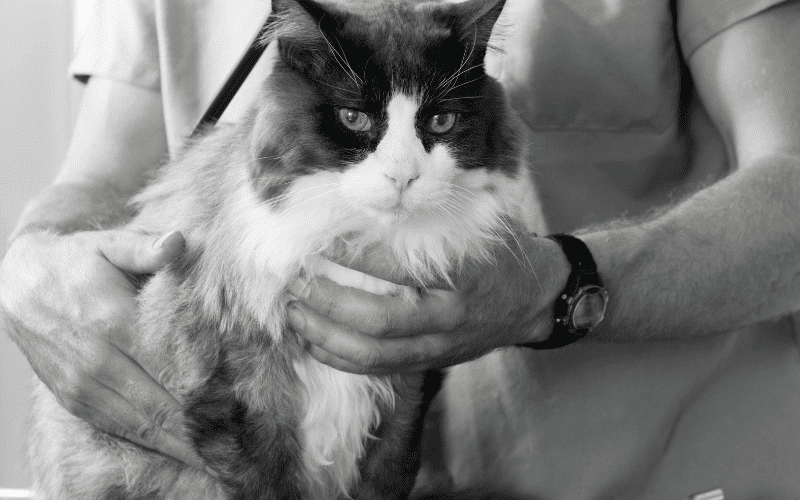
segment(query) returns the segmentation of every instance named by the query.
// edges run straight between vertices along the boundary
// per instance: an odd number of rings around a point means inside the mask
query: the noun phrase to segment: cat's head
[[[272,0],[273,12],[266,40],[277,40],[279,58],[265,86],[263,105],[254,120],[251,142],[251,181],[260,199],[274,210],[308,219],[301,224],[310,231],[325,230],[337,237],[349,235],[357,242],[381,241],[396,249],[399,258],[416,272],[429,267],[438,274],[453,260],[460,261],[467,253],[481,253],[502,228],[502,216],[514,216],[513,209],[520,195],[520,128],[510,112],[500,84],[485,73],[483,62],[493,30],[505,0],[470,0],[460,3],[437,3],[365,1]]]

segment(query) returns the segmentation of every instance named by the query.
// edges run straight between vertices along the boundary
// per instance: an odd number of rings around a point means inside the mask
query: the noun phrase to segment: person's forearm
[[[638,340],[685,337],[723,331],[797,311],[800,307],[800,161],[795,158],[773,157],[739,171],[703,190],[661,216],[647,223],[587,233],[581,236],[593,252],[610,294],[609,310],[605,321],[592,336],[599,339],[616,340]]]
[[[130,195],[109,182],[86,182],[56,183],[46,187],[26,204],[22,214],[8,240],[12,241],[17,237],[24,234],[45,230],[62,234],[72,233],[76,231],[98,229],[123,220],[131,215],[127,202]]]

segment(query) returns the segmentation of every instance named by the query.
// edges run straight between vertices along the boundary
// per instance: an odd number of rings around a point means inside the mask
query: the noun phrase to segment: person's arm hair
[[[72,139],[63,164],[53,183],[45,188],[27,204],[9,240],[23,234],[47,229],[61,234],[92,229],[114,222],[126,214],[126,203],[130,196],[143,185],[147,174],[167,156],[167,142],[163,116],[161,96],[158,92],[124,82],[104,78],[92,77],[86,85]]]
[[[681,337],[724,331],[800,310],[800,68],[797,57],[800,46],[800,1],[773,7],[722,32],[699,48],[688,61],[700,98],[727,143],[732,171],[727,177],[701,191],[649,222],[585,233],[581,236],[592,250],[611,295],[607,319],[593,336],[613,340]]]

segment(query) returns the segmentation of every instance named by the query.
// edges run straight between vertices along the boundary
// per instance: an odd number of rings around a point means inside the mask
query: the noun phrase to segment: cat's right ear
[[[279,45],[279,52],[282,60],[291,67],[304,73],[312,73],[316,70],[322,70],[327,60],[325,55],[338,29],[344,22],[344,15],[331,6],[322,4],[314,0],[272,0],[272,9],[266,30],[261,42],[266,44],[276,40]]]

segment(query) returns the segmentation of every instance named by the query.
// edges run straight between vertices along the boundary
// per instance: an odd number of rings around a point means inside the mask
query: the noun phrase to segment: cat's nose
[[[396,170],[398,171],[386,172],[384,174],[395,186],[398,192],[402,193],[407,190],[411,183],[420,176],[419,171],[415,170],[411,171],[406,171]]]

